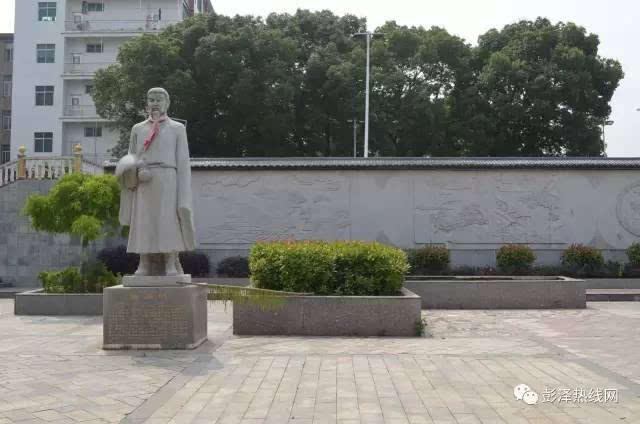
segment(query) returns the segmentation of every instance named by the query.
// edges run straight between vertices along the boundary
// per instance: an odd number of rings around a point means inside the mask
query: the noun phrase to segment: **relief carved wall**
[[[534,181],[528,176],[498,173],[467,173],[454,178],[434,175],[414,179],[414,206],[415,243],[426,243],[562,243],[572,236],[566,221],[571,211],[563,203],[561,195],[557,188],[557,177],[553,175],[538,176]]]
[[[616,211],[617,218],[621,226],[630,233],[636,236],[640,236],[640,181],[635,181],[623,189],[617,198]]]
[[[287,174],[267,174],[253,173],[248,175],[234,174],[222,174],[205,180],[199,187],[199,208],[207,211],[204,225],[200,225],[199,240],[201,244],[251,244],[259,240],[298,239],[350,239],[350,222],[348,180],[341,178],[336,178],[329,175],[300,175],[292,172]]]
[[[385,170],[354,171],[316,170],[257,170],[247,171],[213,170],[194,172],[194,185],[198,239],[203,248],[216,249],[246,248],[256,241],[279,239],[342,239],[385,240],[402,248],[431,243],[445,243],[456,249],[494,249],[503,243],[526,243],[537,249],[553,249],[560,251],[570,243],[586,243],[604,249],[624,249],[640,236],[640,180],[633,171],[612,171],[474,170],[466,171],[444,170],[431,171]]]

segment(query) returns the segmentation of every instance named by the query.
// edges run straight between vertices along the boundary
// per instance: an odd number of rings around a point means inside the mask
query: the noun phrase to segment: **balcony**
[[[63,115],[61,119],[66,122],[89,122],[102,121],[108,121],[97,114],[95,105],[64,105]]]
[[[84,77],[92,77],[97,70],[105,68],[116,62],[100,62],[80,63],[66,62],[64,65],[64,73],[63,77],[67,79],[81,79]]]
[[[173,24],[181,22],[177,20],[159,20],[152,18],[139,20],[83,20],[79,22],[75,21],[65,21],[65,34],[78,35],[123,35],[133,33],[153,32],[162,30]]]

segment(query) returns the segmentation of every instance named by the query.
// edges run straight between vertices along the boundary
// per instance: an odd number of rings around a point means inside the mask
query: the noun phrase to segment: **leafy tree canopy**
[[[37,230],[57,234],[64,233],[81,236],[85,245],[108,234],[105,229],[119,229],[119,215],[120,189],[117,180],[113,175],[70,174],[62,177],[46,195],[33,194],[28,197],[23,211],[30,218],[32,226]]]
[[[366,29],[366,20],[351,15],[337,16],[328,11],[314,12],[299,9],[296,14],[270,14],[265,20],[251,16],[200,15],[173,26],[158,34],[146,34],[128,41],[120,49],[118,63],[96,73],[93,95],[99,114],[114,121],[122,136],[116,155],[126,150],[131,126],[142,119],[146,91],[153,86],[164,86],[172,96],[171,115],[186,120],[192,156],[352,156],[353,148],[352,119],[362,120],[364,113],[364,96],[366,49],[364,37],[351,37],[355,33]],[[522,21],[482,35],[476,48],[441,28],[405,27],[391,21],[376,30],[385,34],[373,39],[371,49],[370,155],[393,156],[492,155],[496,156],[569,155],[601,155],[604,151],[600,128],[611,112],[609,102],[623,75],[619,62],[597,56],[598,37],[571,23],[552,24],[541,17],[534,22]]]

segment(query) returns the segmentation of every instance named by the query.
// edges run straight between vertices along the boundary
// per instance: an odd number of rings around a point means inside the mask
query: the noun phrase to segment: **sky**
[[[339,16],[348,13],[367,18],[370,30],[390,20],[394,20],[400,25],[429,27],[439,26],[475,45],[479,36],[491,28],[501,28],[506,25],[524,19],[532,20],[539,16],[547,17],[552,21],[572,22],[585,27],[587,31],[599,35],[600,40],[599,55],[621,61],[625,76],[611,101],[613,125],[606,127],[607,156],[612,157],[640,157],[640,100],[640,24],[640,3],[633,0],[539,0],[532,1],[516,0],[460,0],[420,1],[398,0],[382,2],[359,0],[253,0],[212,0],[214,10],[220,14],[231,15],[235,14],[265,16],[272,12],[293,13],[299,8],[315,11],[328,9]],[[31,0],[0,0],[0,32],[13,32],[14,1],[35,1]]]

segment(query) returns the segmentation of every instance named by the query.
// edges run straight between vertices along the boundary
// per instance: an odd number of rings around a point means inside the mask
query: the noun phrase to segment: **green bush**
[[[632,266],[640,266],[640,243],[633,243],[627,248],[626,252],[629,262]]]
[[[98,261],[93,261],[84,264],[80,269],[77,267],[70,267],[57,271],[43,271],[38,276],[46,293],[102,293],[104,288],[119,284],[119,278],[108,270],[102,262]]]
[[[139,254],[135,253],[129,253],[125,250],[128,248],[124,245],[120,245],[115,247],[108,247],[99,251],[97,255],[97,259],[105,264],[106,268],[110,271],[115,274],[127,275],[132,274],[137,270],[139,263]]]
[[[580,244],[571,244],[564,252],[562,258],[562,264],[570,270],[580,273],[586,272],[588,273],[603,267],[605,264],[604,259],[600,251],[593,247]]]
[[[408,267],[406,255],[402,250],[373,242],[350,241],[342,242],[308,241],[296,242],[285,241],[281,242],[257,242],[251,249],[249,260],[252,282],[254,287],[295,292],[311,292],[318,295],[395,295],[400,292]]]
[[[450,252],[448,248],[441,246],[425,246],[418,249],[412,249],[408,251],[408,260],[410,265],[411,273],[416,274],[420,274],[439,273],[447,269],[450,263]]]
[[[224,277],[249,277],[249,266],[247,257],[239,256],[231,256],[233,257],[228,257],[220,261],[217,265],[216,270],[216,275]]]
[[[536,258],[536,257],[533,251],[530,247],[524,245],[508,244],[500,247],[496,254],[496,265],[501,271],[518,274],[527,272],[531,267]]]

